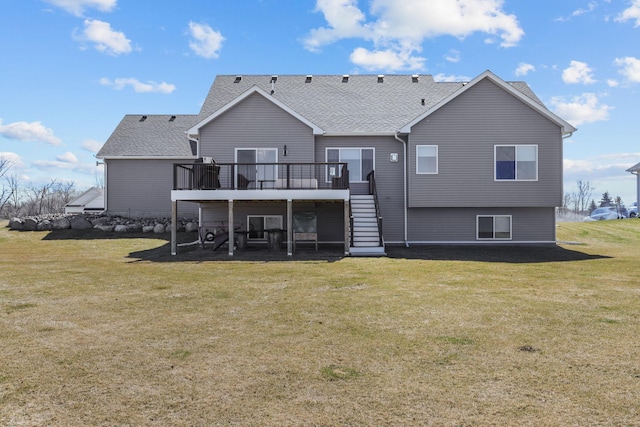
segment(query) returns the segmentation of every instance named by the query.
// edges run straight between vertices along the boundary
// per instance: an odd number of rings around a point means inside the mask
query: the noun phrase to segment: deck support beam
[[[293,253],[292,248],[293,226],[293,209],[292,207],[293,203],[292,199],[288,199],[287,202],[287,255],[291,257]]]
[[[172,208],[171,231],[171,255],[177,255],[177,201],[172,201]]]
[[[228,255],[233,257],[235,239],[234,234],[234,202],[232,198],[228,202],[228,237],[229,235],[228,244]]]

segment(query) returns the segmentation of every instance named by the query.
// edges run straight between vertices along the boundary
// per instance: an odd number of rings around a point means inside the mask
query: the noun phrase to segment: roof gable
[[[288,113],[312,129],[314,135],[322,135],[325,131],[292,109],[257,86],[254,86],[249,89],[233,100],[198,122],[188,130],[188,135],[197,135],[200,129],[205,126],[249,97],[254,94],[258,94]]]
[[[542,105],[513,86],[501,79],[492,72],[487,70],[474,79],[446,97],[442,99],[426,111],[409,122],[400,129],[400,133],[410,133],[412,127],[426,118],[479,83],[481,81],[487,79],[492,82],[536,111],[562,128],[563,134],[570,134],[576,131],[576,128],[553,113]]]

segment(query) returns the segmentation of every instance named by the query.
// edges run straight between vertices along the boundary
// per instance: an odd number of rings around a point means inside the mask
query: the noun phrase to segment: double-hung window
[[[416,145],[416,174],[438,174],[438,145]]]
[[[326,148],[326,154],[327,162],[331,163],[335,162],[346,163],[349,171],[349,182],[363,182],[367,180],[367,175],[374,170],[374,148]],[[341,176],[337,166],[329,166],[328,179]]]
[[[512,217],[509,215],[477,215],[477,240],[511,240],[512,236]]]
[[[495,180],[500,181],[537,181],[538,177],[538,145],[495,145]]]

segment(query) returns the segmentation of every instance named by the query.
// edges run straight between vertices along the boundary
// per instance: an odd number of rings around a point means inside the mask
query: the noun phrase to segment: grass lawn
[[[113,238],[103,232],[16,232],[0,226],[0,425],[238,425],[312,426],[433,425],[458,426],[516,425],[640,425],[640,219],[587,223],[560,223],[558,240],[581,244],[563,244],[556,248],[390,248],[388,258],[350,258],[325,252],[286,256],[257,251],[230,259],[226,253],[182,249],[177,257],[170,257],[167,237],[141,235]]]

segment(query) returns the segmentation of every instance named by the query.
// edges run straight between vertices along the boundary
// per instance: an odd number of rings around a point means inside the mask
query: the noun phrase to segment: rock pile
[[[17,218],[11,218],[8,225],[12,230],[31,231],[61,230],[68,229],[80,230],[95,229],[108,232],[126,232],[163,233],[171,231],[171,218],[158,219],[150,218],[126,218],[118,216],[112,216],[101,214],[78,214],[70,215],[58,214]],[[198,221],[193,219],[181,218],[177,220],[177,232],[193,232],[198,230]]]

